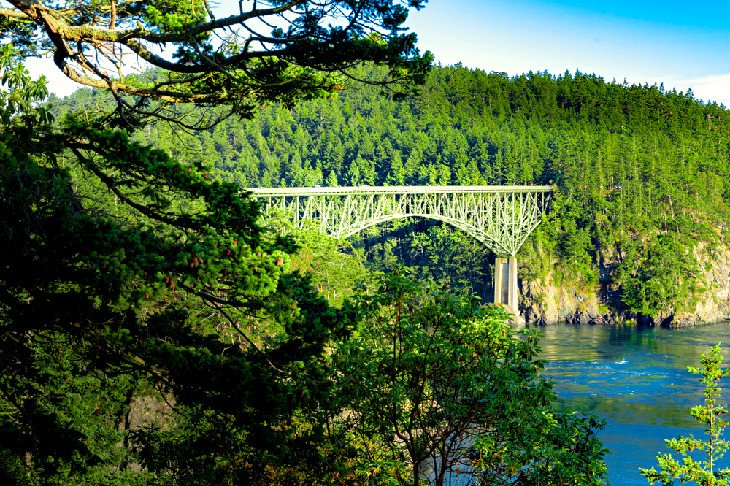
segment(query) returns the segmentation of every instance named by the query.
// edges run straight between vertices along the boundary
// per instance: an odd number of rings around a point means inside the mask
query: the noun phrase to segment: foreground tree
[[[688,367],[689,373],[702,375],[699,380],[705,387],[704,393],[705,399],[704,404],[693,407],[690,411],[691,416],[705,427],[706,439],[702,440],[691,435],[666,440],[667,446],[681,456],[681,462],[668,453],[657,456],[659,472],[653,467],[649,469],[641,468],[641,474],[652,484],[672,485],[677,481],[682,484],[689,483],[705,486],[726,486],[730,480],[730,468],[718,469],[717,464],[724,456],[730,446],[729,442],[722,438],[723,429],[728,425],[722,417],[727,413],[727,409],[719,403],[721,392],[719,385],[721,379],[730,374],[730,370],[720,367],[723,360],[719,343],[712,348],[708,354],[702,354],[702,368]],[[697,460],[698,453],[703,453],[704,459]]]
[[[458,474],[465,483],[498,484],[602,484],[606,470],[603,458],[605,451],[595,434],[600,425],[596,420],[555,411],[551,407],[555,397],[550,383],[538,376],[543,364],[537,359],[537,341],[533,332],[520,337],[514,335],[500,310],[479,305],[472,297],[454,295],[417,284],[410,278],[396,274],[382,276],[377,287],[361,296],[353,308],[358,324],[352,339],[342,344],[335,355],[335,367],[341,377],[339,395],[347,412],[338,424],[351,433],[360,451],[358,467],[362,475],[417,486],[424,481],[441,486]]]
[[[327,0],[322,2],[282,0],[235,2],[215,7],[207,0],[180,1],[48,1],[6,0],[11,8],[0,8],[0,19],[3,37],[21,47],[25,56],[53,52],[54,63],[69,78],[85,86],[107,89],[115,96],[120,123],[131,124],[138,114],[171,117],[192,126],[211,121],[196,119],[201,113],[190,113],[184,120],[179,117],[179,108],[168,109],[182,102],[208,106],[226,104],[228,112],[248,117],[263,103],[279,100],[289,105],[297,100],[340,91],[342,82],[337,73],[347,75],[347,68],[366,62],[389,66],[390,74],[377,82],[385,86],[410,89],[414,80],[422,81],[430,63],[430,54],[421,56],[415,46],[416,36],[402,28],[410,8],[422,8],[426,0]]]
[[[428,69],[429,57],[417,54],[414,36],[400,29],[409,7],[420,8],[425,1],[238,2],[238,9],[218,18],[207,1],[139,2],[38,2],[4,1],[0,10],[0,76],[6,89],[0,91],[0,210],[2,261],[0,268],[0,342],[3,372],[0,382],[0,458],[3,483],[234,484],[322,480],[339,467],[329,460],[321,409],[328,409],[329,381],[325,379],[325,346],[343,333],[332,311],[305,278],[288,271],[293,242],[259,230],[257,206],[236,186],[213,181],[200,160],[181,165],[167,153],[130,140],[127,132],[155,117],[193,128],[208,125],[231,113],[249,117],[260,103],[318,97],[342,90],[337,74],[366,61],[391,68],[383,83],[418,81]],[[48,53],[66,76],[89,87],[107,89],[115,99],[114,113],[74,112],[54,123],[41,103],[46,93],[42,82],[32,82],[18,60]],[[130,418],[149,397],[166,416],[143,426]],[[193,113],[195,104],[222,108]]]
[[[187,484],[271,482],[259,469],[286,476],[300,470],[326,475],[328,463],[316,454],[323,427],[313,413],[325,404],[328,393],[321,360],[326,345],[340,333],[333,312],[302,277],[287,272],[291,242],[258,231],[256,206],[231,185],[210,181],[196,165],[182,166],[161,151],[130,142],[125,133],[69,121],[61,128],[54,128],[46,110],[35,105],[46,93],[41,82],[32,82],[8,44],[0,52],[1,77],[9,90],[0,91],[0,154],[0,212],[3,229],[0,241],[4,256],[0,269],[0,352],[3,373],[0,382],[0,460],[6,484],[132,483],[138,481]],[[129,414],[144,397],[150,397],[168,418],[145,427],[130,423]],[[95,181],[121,203],[122,211],[105,205],[102,197],[91,203],[74,190]]]

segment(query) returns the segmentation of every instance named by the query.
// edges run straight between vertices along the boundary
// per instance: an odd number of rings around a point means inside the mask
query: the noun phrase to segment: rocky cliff
[[[612,308],[613,294],[617,289],[602,287],[600,283],[595,284],[582,281],[580,275],[572,275],[559,272],[556,265],[546,275],[520,279],[520,313],[526,322],[541,324],[564,322],[579,324],[611,324],[633,320],[639,324],[678,327],[730,319],[730,245],[720,245],[712,248],[701,246],[694,250],[701,269],[701,275],[686,277],[700,279],[705,290],[694,297],[696,302],[687,309],[672,311],[656,317],[635,315]],[[610,264],[602,264],[601,273],[610,269]]]
[[[700,248],[696,249],[696,255],[703,271],[702,279],[706,287],[706,291],[700,296],[694,308],[689,311],[680,311],[675,314],[675,321],[671,324],[680,326],[685,325],[690,325],[702,322],[712,322],[725,319],[730,319],[730,245],[726,245],[715,248]]]

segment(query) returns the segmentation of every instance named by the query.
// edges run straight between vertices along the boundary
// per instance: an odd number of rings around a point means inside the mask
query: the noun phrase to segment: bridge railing
[[[284,188],[249,188],[254,198],[262,199],[264,214],[287,214],[298,228],[314,223],[322,233],[337,237],[347,237],[370,226],[395,219],[411,217],[431,218],[445,222],[465,232],[483,243],[498,255],[495,264],[495,303],[506,304],[516,315],[518,297],[516,253],[529,235],[542,220],[554,187],[545,185],[536,186],[383,186]]]
[[[496,185],[470,186],[458,186],[449,185],[445,186],[373,186],[331,187],[305,187],[283,188],[251,188],[245,189],[253,193],[255,197],[278,196],[302,196],[331,195],[329,196],[364,194],[436,194],[452,193],[456,194],[471,193],[550,193],[555,189],[550,185],[514,185],[510,186]]]
[[[252,188],[253,197],[262,200],[264,213],[283,212],[289,216],[296,227],[303,227],[312,222],[318,225],[320,232],[339,238],[348,237],[371,226],[391,220],[412,217],[430,218],[445,222],[465,232],[483,243],[501,256],[514,256],[527,237],[541,221],[553,188],[549,186],[383,186],[284,188]]]

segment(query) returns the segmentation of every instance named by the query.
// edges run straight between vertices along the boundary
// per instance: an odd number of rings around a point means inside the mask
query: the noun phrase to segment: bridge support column
[[[514,256],[510,257],[498,257],[495,262],[494,283],[494,303],[506,305],[516,318],[519,316],[518,309],[517,259]]]

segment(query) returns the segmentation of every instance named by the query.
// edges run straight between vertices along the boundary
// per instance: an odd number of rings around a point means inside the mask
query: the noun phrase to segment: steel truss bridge
[[[297,229],[313,225],[321,232],[337,238],[347,238],[371,226],[392,220],[413,217],[427,218],[442,221],[465,232],[484,244],[500,257],[514,257],[528,236],[540,224],[553,190],[552,186],[389,186],[379,187],[362,186],[358,187],[296,188],[248,188],[253,197],[261,201],[265,218],[277,215],[289,218]]]

